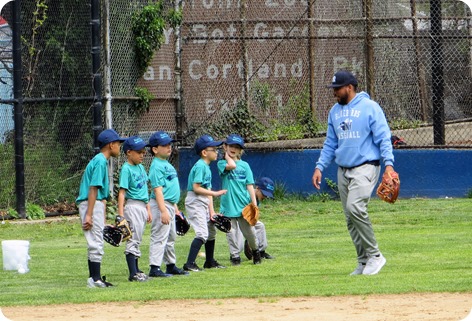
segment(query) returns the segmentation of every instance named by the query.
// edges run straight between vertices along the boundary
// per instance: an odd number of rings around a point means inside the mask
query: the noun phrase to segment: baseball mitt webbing
[[[400,183],[399,174],[393,170],[388,172],[384,172],[381,183],[379,185],[376,192],[379,197],[383,200],[389,203],[393,203],[397,200],[400,188]]]

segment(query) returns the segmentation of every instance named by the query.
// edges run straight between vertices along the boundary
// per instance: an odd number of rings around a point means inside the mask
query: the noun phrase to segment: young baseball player
[[[149,198],[147,182],[148,178],[146,171],[142,163],[145,153],[146,142],[141,138],[137,136],[131,136],[123,143],[123,151],[127,157],[127,162],[124,163],[121,169],[119,181],[118,208],[118,214],[123,217],[128,221],[133,236],[126,243],[125,255],[129,271],[129,281],[144,282],[148,280],[148,276],[139,269],[138,260],[141,255],[140,246],[145,228],[147,222],[151,222],[152,218],[149,205]]]
[[[204,268],[225,268],[214,259],[214,251],[215,245],[216,229],[211,219],[215,214],[213,203],[213,197],[217,197],[225,194],[227,190],[211,191],[211,184],[212,174],[209,166],[211,162],[216,160],[218,155],[216,147],[221,146],[222,141],[215,141],[210,135],[203,135],[196,140],[194,147],[196,153],[200,158],[191,169],[188,179],[187,194],[185,201],[185,206],[189,222],[195,232],[195,237],[191,244],[187,260],[183,267],[184,271],[192,271],[197,272],[201,270],[196,263],[196,258],[203,244],[205,244],[205,254],[206,260],[204,264]]]
[[[103,229],[105,225],[105,219],[106,201],[109,195],[108,160],[112,157],[117,157],[120,152],[120,147],[125,138],[120,137],[117,132],[112,129],[108,129],[101,132],[98,137],[100,152],[88,164],[82,177],[80,185],[79,194],[76,201],[81,219],[82,227],[87,243],[89,277],[87,281],[87,286],[91,288],[102,288],[113,285],[101,277],[101,264],[104,252]]]
[[[151,195],[150,204],[152,219],[150,250],[149,258],[150,262],[149,277],[168,277],[174,275],[188,275],[188,272],[180,269],[176,266],[176,257],[174,245],[176,238],[175,214],[179,212],[177,204],[180,198],[180,187],[176,169],[169,163],[168,159],[172,152],[172,142],[175,142],[166,132],[158,131],[153,134],[149,140],[150,152],[154,157],[151,164],[149,172],[149,177],[151,185]],[[165,273],[160,269],[163,259],[166,264],[166,271]]]
[[[266,177],[262,177],[256,181],[255,186],[256,186],[255,191],[258,206],[265,198],[269,198],[273,199],[275,195],[273,195],[275,188],[274,182],[270,178]],[[261,258],[268,259],[273,259],[275,258],[266,252],[268,245],[265,226],[259,219],[255,225],[256,235],[258,242]],[[248,259],[252,259],[252,252],[249,245],[247,239],[244,243],[244,253]],[[238,238],[243,239],[242,233],[239,233]],[[240,246],[240,253],[242,250],[242,246]]]
[[[227,189],[227,193],[221,197],[220,208],[220,212],[227,217],[231,218],[231,228],[230,232],[226,234],[230,252],[230,259],[233,265],[239,265],[241,261],[239,254],[240,250],[238,236],[239,230],[247,240],[250,247],[254,264],[261,264],[261,258],[257,241],[255,228],[248,223],[242,216],[242,211],[245,206],[252,203],[257,206],[257,202],[255,194],[253,174],[249,164],[241,159],[244,146],[244,141],[242,137],[236,134],[231,134],[226,139],[224,146],[224,159],[217,162],[218,172],[222,180],[222,188]]]

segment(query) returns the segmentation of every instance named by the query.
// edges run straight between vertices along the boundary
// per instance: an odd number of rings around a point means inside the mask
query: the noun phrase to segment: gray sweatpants
[[[92,219],[93,225],[91,229],[83,232],[87,242],[88,247],[87,249],[88,255],[88,259],[92,262],[101,263],[104,253],[104,248],[103,231],[105,224],[105,204],[101,201],[96,201],[94,205]],[[82,224],[85,220],[85,218],[88,207],[88,202],[83,200],[78,206],[79,212],[81,218]]]
[[[163,261],[167,265],[176,263],[175,244],[176,237],[175,218],[175,209],[174,205],[168,202],[164,202],[170,216],[170,224],[162,224],[161,219],[161,214],[156,199],[150,199],[150,205],[152,216],[149,259],[151,265],[160,267]]]
[[[258,241],[257,240],[255,227],[250,225],[242,216],[235,218],[231,216],[231,228],[230,232],[226,234],[228,244],[231,258],[239,257],[240,249],[241,237],[238,235],[241,233],[243,237],[247,239],[250,247],[253,250],[259,249]]]
[[[356,250],[359,263],[366,263],[369,257],[380,253],[371,222],[367,212],[367,207],[373,190],[379,178],[380,172],[380,166],[366,164],[350,169],[339,167],[337,173],[338,187],[349,233]]]
[[[205,243],[209,240],[215,240],[216,236],[216,229],[214,225],[210,220],[209,207],[209,199],[207,196],[199,195],[189,190],[185,199],[185,206],[188,220],[193,229],[195,233],[195,237],[201,240]]]
[[[265,227],[264,223],[260,221],[258,221],[254,227],[255,228],[257,241],[259,247],[259,251],[264,251],[268,248],[268,244]],[[244,243],[245,239],[241,231],[240,230],[235,234],[236,240],[237,245],[238,244],[239,248],[239,252],[243,252],[244,250]]]
[[[148,215],[146,205],[144,202],[130,199],[128,199],[125,204],[124,209],[124,218],[128,221],[132,233],[132,237],[127,241],[126,246],[125,254],[132,254],[138,258],[141,257],[140,245],[142,241]]]

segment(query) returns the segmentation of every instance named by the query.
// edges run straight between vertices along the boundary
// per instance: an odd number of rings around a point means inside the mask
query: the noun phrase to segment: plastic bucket
[[[21,273],[25,273],[29,271],[28,266],[28,260],[30,259],[29,252],[29,241],[21,240],[7,240],[2,242],[3,266],[3,270],[15,270]]]

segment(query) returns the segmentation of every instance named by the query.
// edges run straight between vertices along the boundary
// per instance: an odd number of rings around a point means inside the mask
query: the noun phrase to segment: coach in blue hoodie
[[[333,160],[338,165],[337,178],[339,192],[349,232],[357,252],[358,265],[351,275],[373,275],[378,273],[387,261],[379,249],[368,213],[367,208],[372,192],[380,177],[380,160],[385,166],[385,172],[393,171],[394,156],[393,158],[390,130],[383,111],[378,103],[374,102],[366,92],[357,93],[357,80],[353,74],[342,69],[335,74],[328,88],[332,88],[337,102],[329,111],[327,136],[325,141],[312,178],[314,187],[319,190],[323,172]]]

